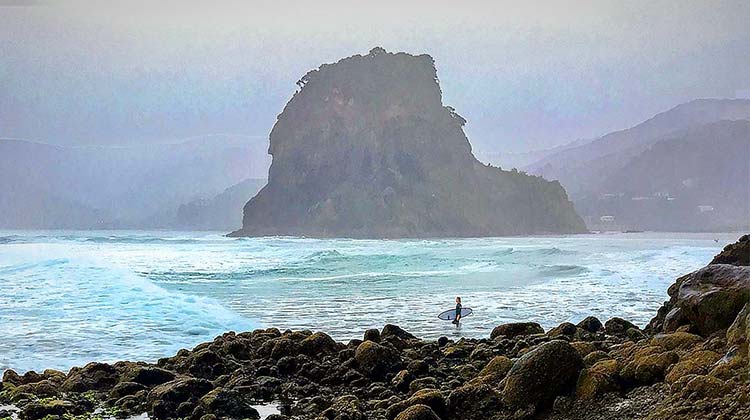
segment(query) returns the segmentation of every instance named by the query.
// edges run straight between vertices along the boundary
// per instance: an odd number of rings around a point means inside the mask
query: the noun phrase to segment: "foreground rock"
[[[269,152],[273,157],[267,184],[244,208],[243,227],[234,236],[289,235],[327,237],[467,237],[558,232],[570,233],[585,232],[585,226],[560,184],[513,170],[508,171],[482,164],[472,154],[470,144],[462,129],[466,121],[451,108],[443,105],[434,60],[428,55],[393,54],[376,47],[365,56],[356,55],[308,72],[298,83],[301,88],[287,104],[271,132]]]
[[[729,327],[739,312],[750,299],[750,267],[731,264],[711,264],[694,272],[681,277],[667,290],[671,299],[660,308],[656,317],[650,322],[648,329],[653,332],[673,332],[680,328],[693,330],[706,336]],[[729,256],[720,260],[730,260]]]
[[[123,417],[147,412],[153,419],[258,419],[257,402],[282,401],[284,414],[274,419],[387,420],[465,420],[542,418],[565,419],[750,419],[750,361],[750,303],[743,289],[746,279],[742,266],[717,264],[678,279],[676,289],[695,291],[674,296],[673,307],[686,311],[688,323],[678,325],[676,331],[652,328],[646,331],[618,317],[602,323],[592,316],[576,324],[564,323],[546,332],[536,323],[498,325],[490,338],[453,340],[443,337],[435,341],[422,340],[394,325],[364,332],[363,339],[340,344],[322,332],[265,330],[227,334],[153,364],[126,362],[112,364],[92,363],[65,373],[53,370],[20,374],[8,369],[0,382],[0,405],[11,404],[19,409],[20,420],[96,419],[95,409]]]

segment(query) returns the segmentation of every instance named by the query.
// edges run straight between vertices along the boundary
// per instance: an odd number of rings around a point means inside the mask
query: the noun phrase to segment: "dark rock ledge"
[[[750,268],[745,257],[750,251],[746,240],[727,248],[720,262],[679,278],[669,291],[670,298],[645,330],[617,317],[603,323],[591,316],[576,325],[567,322],[546,332],[535,323],[509,324],[496,327],[490,338],[424,341],[394,325],[364,332],[363,339],[340,344],[324,333],[270,329],[235,334],[231,332],[153,364],[131,362],[93,363],[66,373],[50,370],[19,375],[10,369],[4,373],[0,387],[0,405],[14,405],[21,419],[68,419],[99,418],[103,415],[122,417],[144,413],[155,419],[256,419],[260,416],[253,406],[260,401],[283,401],[283,413],[268,418],[348,420],[499,419],[549,418],[554,419],[750,419],[750,394],[748,353],[750,329]],[[14,414],[0,407],[0,420]]]

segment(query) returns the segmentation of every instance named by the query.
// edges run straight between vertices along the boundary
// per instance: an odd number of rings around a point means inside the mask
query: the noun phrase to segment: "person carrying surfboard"
[[[453,324],[458,325],[459,325],[459,321],[460,323],[462,309],[461,298],[462,297],[458,296],[456,298],[455,318],[452,322]]]

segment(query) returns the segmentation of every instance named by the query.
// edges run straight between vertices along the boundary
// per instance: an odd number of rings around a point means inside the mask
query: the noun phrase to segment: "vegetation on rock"
[[[394,54],[376,47],[366,56],[356,55],[309,72],[300,81],[301,90],[289,101],[270,134],[270,152],[273,157],[267,185],[245,205],[243,227],[234,236],[289,235],[355,237],[393,237],[488,236],[537,233],[571,233],[584,231],[585,227],[559,183],[513,171],[506,171],[480,163],[474,156],[462,128],[466,121],[451,108],[443,105],[434,62],[429,55]]]

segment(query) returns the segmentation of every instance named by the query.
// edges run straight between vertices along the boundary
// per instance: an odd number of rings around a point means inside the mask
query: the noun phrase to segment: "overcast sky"
[[[311,68],[380,46],[390,51],[431,54],[435,59],[446,105],[451,105],[468,120],[466,132],[479,151],[522,151],[548,147],[628,127],[670,107],[698,97],[750,97],[750,2],[742,0],[512,2],[498,1],[340,1],[152,2],[63,2],[0,0],[0,137],[23,138],[57,144],[123,144],[170,141],[204,134],[227,133],[266,137],[299,78]]]

